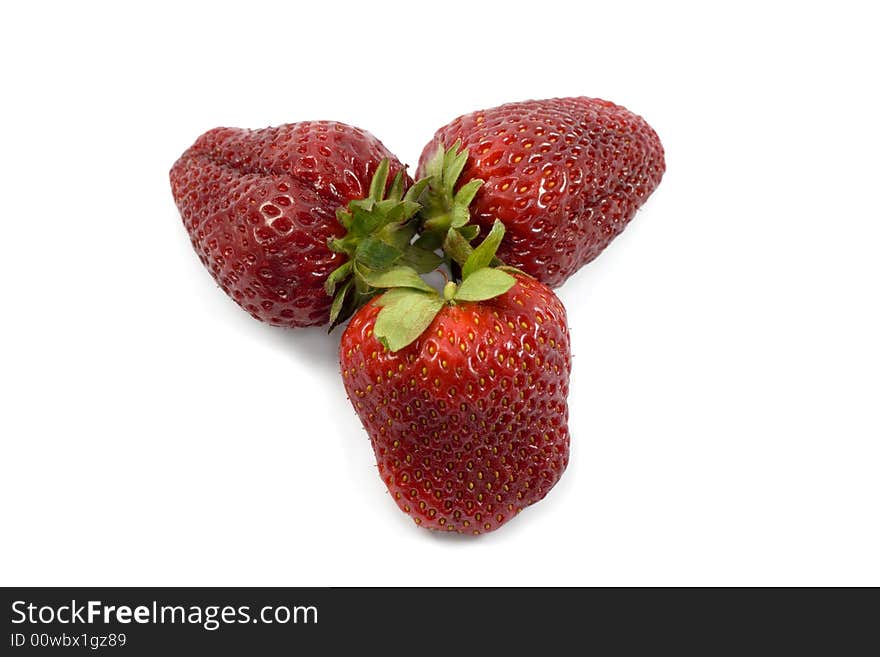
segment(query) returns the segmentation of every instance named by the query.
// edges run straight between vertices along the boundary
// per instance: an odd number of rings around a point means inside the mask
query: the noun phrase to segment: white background
[[[276,3],[159,4],[5,3],[0,16],[2,67],[2,363],[0,583],[8,585],[708,585],[880,585],[880,374],[880,245],[876,21],[855,3],[735,3],[725,10],[702,4],[561,3],[534,3]],[[510,100],[587,94],[615,101],[646,117],[664,141],[669,169],[660,187],[620,239],[558,291],[569,310],[573,347],[570,468],[550,496],[496,533],[477,539],[431,535],[398,511],[377,475],[368,439],[346,399],[337,371],[338,332],[278,329],[255,322],[220,291],[192,251],[171,196],[166,172],[199,133],[218,125],[257,127],[309,119],[336,119],[367,128],[411,166],[435,129],[460,114]]]

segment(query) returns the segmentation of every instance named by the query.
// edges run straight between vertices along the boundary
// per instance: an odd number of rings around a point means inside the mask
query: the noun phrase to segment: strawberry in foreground
[[[341,322],[375,293],[353,271],[354,260],[375,272],[403,262],[425,272],[438,264],[432,254],[409,248],[416,226],[409,220],[420,207],[410,199],[421,190],[415,189],[403,197],[410,182],[398,160],[370,133],[338,122],[299,122],[260,130],[217,128],[202,135],[176,162],[170,172],[172,192],[196,252],[223,290],[255,318],[280,326],[294,327]]]
[[[660,182],[665,170],[664,151],[657,134],[642,118],[610,102],[592,98],[578,97],[512,103],[462,116],[440,129],[421,154],[417,176],[438,175],[448,148],[458,142],[471,153],[466,163],[448,181],[444,193],[435,193],[427,219],[441,237],[448,228],[454,205],[453,185],[463,186],[478,178],[484,182],[470,205],[474,223],[487,230],[497,217],[505,224],[508,234],[498,253],[501,260],[530,274],[552,287],[558,286],[581,267],[595,258],[623,229]]]
[[[424,528],[478,534],[497,529],[524,508],[542,499],[560,478],[568,463],[569,443],[567,399],[571,361],[566,312],[556,295],[542,283],[513,269],[489,267],[505,229],[497,222],[481,245],[473,250],[460,239],[452,248],[462,272],[462,283],[448,282],[441,296],[411,270],[400,267],[370,281],[373,286],[392,288],[360,309],[350,321],[340,344],[340,364],[346,391],[371,439],[380,475],[400,508]]]

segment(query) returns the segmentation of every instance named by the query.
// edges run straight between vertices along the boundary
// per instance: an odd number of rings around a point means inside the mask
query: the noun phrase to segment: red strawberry
[[[327,324],[330,318],[332,288],[351,274],[351,267],[338,273],[325,291],[329,276],[353,256],[363,238],[374,237],[373,231],[386,227],[388,217],[382,217],[367,229],[341,243],[352,217],[350,213],[337,219],[337,211],[356,199],[367,197],[375,173],[379,189],[359,212],[368,215],[384,193],[389,167],[380,170],[380,162],[389,161],[391,174],[401,174],[404,166],[370,133],[341,123],[321,121],[296,123],[257,130],[217,128],[202,135],[176,162],[170,172],[172,192],[195,250],[224,291],[257,319],[287,327]],[[349,312],[369,297],[369,291],[360,283],[344,288],[337,303]],[[398,201],[410,179],[398,176],[391,194]],[[380,270],[401,255],[395,251],[374,265]],[[417,208],[398,209],[395,220],[407,219]],[[387,214],[392,204],[386,203],[379,215]],[[381,238],[379,249],[390,239]],[[376,211],[366,219],[376,220]],[[328,243],[336,239],[334,251]],[[366,246],[377,247],[375,239]]]
[[[410,271],[397,270],[374,282],[378,286],[400,285],[361,307],[348,325],[340,344],[340,361],[345,389],[370,437],[381,477],[400,508],[425,528],[476,534],[495,530],[526,507],[541,500],[559,479],[568,463],[569,443],[567,397],[571,362],[566,313],[559,299],[549,288],[529,276],[483,267],[491,260],[504,229],[499,225],[463,266],[464,281],[459,285],[448,283],[442,298]]]
[[[582,266],[595,258],[624,228],[659,183],[665,170],[664,151],[657,135],[642,118],[611,102],[583,97],[511,103],[459,117],[439,130],[422,152],[417,175],[438,175],[444,154],[436,155],[440,147],[449,147],[458,142],[471,153],[458,181],[484,180],[470,207],[473,222],[487,229],[497,217],[505,224],[509,236],[497,253],[504,262],[524,270],[550,286],[558,286]],[[448,213],[453,203],[448,189],[444,197],[434,200],[434,217]],[[448,227],[448,222],[438,228],[441,235]]]

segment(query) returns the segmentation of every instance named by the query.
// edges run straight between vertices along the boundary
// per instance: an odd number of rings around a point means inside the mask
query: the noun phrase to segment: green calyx
[[[417,242],[421,247],[433,250],[443,246],[450,230],[454,230],[468,243],[479,235],[479,227],[469,223],[470,217],[469,206],[482,184],[483,180],[473,179],[463,185],[456,191],[455,186],[467,162],[468,152],[458,140],[448,150],[441,144],[425,165],[425,178],[429,183],[419,199],[423,207],[420,212],[421,226],[421,233]]]
[[[403,194],[403,174],[398,173],[385,194],[389,168],[385,159],[376,171],[367,198],[351,202],[337,212],[337,218],[348,232],[344,237],[330,241],[330,249],[348,255],[348,260],[332,273],[324,285],[327,293],[334,297],[331,309],[331,329],[346,319],[371,298],[384,291],[376,303],[381,307],[372,333],[389,351],[397,351],[416,341],[444,306],[465,302],[480,302],[502,295],[516,284],[512,273],[522,273],[505,265],[495,256],[505,233],[504,225],[497,219],[483,241],[475,247],[470,243],[479,235],[479,227],[470,223],[469,207],[483,181],[472,180],[454,189],[468,159],[468,151],[457,141],[450,149],[440,146],[425,166],[425,176]],[[452,275],[440,293],[419,275],[438,269],[443,264]]]
[[[325,282],[325,290],[333,299],[330,312],[330,330],[344,321],[383,287],[369,282],[396,267],[407,266],[417,273],[425,273],[433,270],[442,262],[442,258],[431,251],[415,246],[412,242],[417,232],[418,222],[414,217],[422,207],[417,200],[429,183],[426,179],[417,183],[403,194],[403,172],[397,172],[386,194],[386,188],[389,172],[389,163],[387,159],[381,162],[372,179],[369,194],[366,198],[352,201],[344,208],[340,208],[335,215],[347,232],[344,237],[329,240],[329,248],[348,257],[347,261],[333,271]]]
[[[488,238],[469,255],[462,265],[462,282],[447,281],[441,293],[429,286],[413,271],[396,273],[395,277],[399,283],[378,299],[377,304],[381,306],[374,328],[374,336],[391,351],[402,349],[417,339],[431,323],[439,311],[446,305],[454,305],[458,303],[484,301],[504,294],[516,283],[516,279],[505,269],[489,266],[504,233],[503,224],[497,219],[490,234],[496,236],[491,243]],[[423,284],[419,286],[414,279]]]

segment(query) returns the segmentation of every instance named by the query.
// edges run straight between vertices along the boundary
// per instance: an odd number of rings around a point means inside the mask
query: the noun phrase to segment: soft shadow
[[[467,544],[471,545],[491,540],[491,534],[482,534],[477,536],[470,534],[460,534],[456,532],[442,532],[434,530],[422,530],[423,533],[428,535],[428,539],[436,542],[440,544],[457,545],[462,545]],[[498,531],[504,531],[503,527]]]
[[[265,324],[260,327],[264,331],[267,340],[273,342],[283,353],[288,354],[299,362],[303,362],[312,367],[331,370],[339,370],[338,350],[344,327],[337,327],[332,333],[328,334],[326,327],[311,327],[289,328],[278,327]]]

